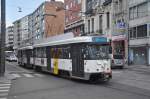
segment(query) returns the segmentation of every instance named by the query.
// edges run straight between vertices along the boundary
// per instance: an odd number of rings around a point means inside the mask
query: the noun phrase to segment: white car
[[[11,62],[13,61],[17,62],[17,57],[14,55],[12,55],[6,58],[8,59],[5,59]]]
[[[125,63],[125,59],[123,55],[119,54],[117,55],[113,55],[112,60],[111,67],[113,68],[117,67],[122,68],[124,68]]]

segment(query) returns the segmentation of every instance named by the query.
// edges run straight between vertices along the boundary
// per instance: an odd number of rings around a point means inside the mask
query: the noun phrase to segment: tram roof
[[[33,49],[33,46],[25,46],[27,47],[22,47],[18,49],[20,50],[31,49]]]
[[[108,42],[107,38],[105,37],[93,37],[95,36],[91,37],[87,36],[88,37],[77,37],[69,39],[56,41],[49,42],[37,44],[36,44],[32,47],[39,47],[48,46],[61,45],[68,44],[79,43],[92,42],[99,42],[103,43],[106,42],[104,43]],[[97,40],[92,38],[99,38],[99,41],[95,41]]]

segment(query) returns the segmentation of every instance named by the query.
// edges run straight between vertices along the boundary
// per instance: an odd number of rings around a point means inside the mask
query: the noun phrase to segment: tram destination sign
[[[108,38],[102,37],[93,37],[92,40],[93,42],[97,42],[102,43],[108,42],[107,39]]]

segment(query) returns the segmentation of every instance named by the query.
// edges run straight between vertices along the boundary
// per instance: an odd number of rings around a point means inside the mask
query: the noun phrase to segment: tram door
[[[85,76],[84,75],[84,60],[83,55],[81,50],[81,46],[79,45],[73,45],[71,49],[71,52],[72,56],[71,54],[72,58],[72,76],[81,77]]]
[[[30,67],[30,60],[31,54],[31,50],[26,50],[26,52],[27,64],[26,63],[27,67]]]

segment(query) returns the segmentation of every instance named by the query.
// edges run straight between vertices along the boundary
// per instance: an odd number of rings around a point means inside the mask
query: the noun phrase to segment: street
[[[7,89],[9,88],[8,96],[7,98],[3,98],[7,94],[1,91],[0,94],[2,98],[1,97],[0,99],[150,99],[150,85],[148,85],[150,81],[145,77],[149,76],[145,74],[142,74],[139,72],[127,69],[117,69],[113,70],[113,77],[110,81],[109,83],[90,84],[86,81],[78,80],[71,80],[67,78],[58,77],[47,73],[36,72],[30,69],[26,69],[18,66],[17,63],[13,62],[6,62],[6,69],[7,71],[12,77],[11,83],[5,85],[6,86],[7,85],[11,88],[7,87],[5,88]],[[2,89],[4,90],[2,91],[8,91],[6,90]]]

